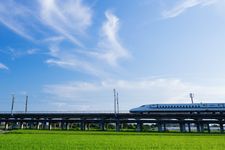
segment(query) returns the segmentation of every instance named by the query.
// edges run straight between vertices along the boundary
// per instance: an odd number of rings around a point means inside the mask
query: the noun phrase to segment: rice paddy
[[[221,150],[225,148],[225,135],[221,134],[213,134],[185,133],[152,133],[120,132],[110,132],[88,131],[83,132],[77,131],[48,131],[26,130],[16,130],[18,131],[2,132],[0,134],[0,149],[5,150],[41,150],[39,149],[48,150],[77,150],[75,149],[93,150],[97,149],[104,150],[108,149],[114,150],[118,149],[122,150],[124,149],[139,150],[147,150],[152,149],[156,150],[160,149],[173,150],[208,150]]]

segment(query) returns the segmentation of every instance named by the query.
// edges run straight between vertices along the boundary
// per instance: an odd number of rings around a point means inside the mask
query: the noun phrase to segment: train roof
[[[225,103],[173,103],[169,104],[167,103],[163,103],[161,104],[144,104],[147,105],[205,105],[205,104],[209,105],[213,105],[224,104],[225,106]]]

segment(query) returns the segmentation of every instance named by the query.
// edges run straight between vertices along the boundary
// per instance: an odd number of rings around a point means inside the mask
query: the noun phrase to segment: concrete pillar
[[[29,122],[28,125],[29,125],[29,129],[32,129],[32,122]]]
[[[89,130],[90,130],[90,123],[86,123],[86,129]]]
[[[196,123],[197,132],[198,132],[202,131],[200,129],[200,124],[198,123]]]
[[[52,123],[50,122],[48,122],[48,130],[52,130]]]
[[[9,129],[9,125],[8,122],[5,122],[5,130],[8,130]]]
[[[61,121],[61,125],[60,123],[61,127],[61,130],[64,130],[64,121]]]
[[[201,132],[204,132],[204,128],[205,130],[204,125],[203,123],[199,124],[201,125]]]
[[[220,125],[220,132],[223,133],[224,132],[223,123],[218,124]]]
[[[105,129],[105,125],[104,121],[102,121],[99,123],[100,129],[100,130],[104,131]]]
[[[116,132],[119,132],[120,130],[120,124],[118,120],[116,123]]]
[[[15,125],[16,127],[15,123],[16,122],[11,122],[11,129],[15,129]]]
[[[158,128],[158,132],[162,132],[163,131],[162,128],[162,123],[158,122],[157,124]]]
[[[166,123],[163,123],[163,131],[164,131],[168,130],[166,128]]]
[[[211,131],[210,130],[210,126],[208,122],[207,125],[207,129],[209,134]]]
[[[67,121],[66,126],[66,130],[69,130],[70,129],[70,125]]]
[[[138,120],[136,130],[137,132],[141,132],[143,127],[143,123],[139,121]]]
[[[191,125],[192,124],[188,123],[188,132],[191,132]]]
[[[24,125],[23,122],[20,122],[20,129],[24,129]]]
[[[85,122],[83,121],[81,121],[80,126],[80,130],[85,131]]]
[[[43,129],[48,129],[47,122],[45,120],[43,123]]]
[[[39,130],[40,128],[40,124],[41,123],[37,122],[36,129]]]
[[[178,124],[180,125],[180,132],[186,132],[185,129],[185,123],[181,122],[183,123]]]

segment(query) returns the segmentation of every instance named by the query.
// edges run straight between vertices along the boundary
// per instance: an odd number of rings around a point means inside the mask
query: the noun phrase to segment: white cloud
[[[76,35],[79,35],[85,31],[87,27],[91,25],[91,23],[92,13],[90,8],[82,4],[80,0],[57,1],[55,0],[39,0],[40,4],[40,15],[43,23],[47,25],[51,28],[55,30],[64,36],[75,44],[76,44],[80,46],[82,45],[78,39],[77,39]]]
[[[31,33],[29,29],[33,26],[33,27],[36,26],[36,25],[32,23],[34,17],[31,12],[27,7],[24,7],[21,5],[12,0],[8,0],[10,1],[5,1],[0,3],[0,22],[19,35],[23,37],[32,41],[34,41],[34,40]],[[29,23],[26,22],[29,20]]]
[[[113,66],[118,66],[118,61],[123,58],[127,58],[131,55],[127,52],[129,51],[123,47],[120,42],[118,37],[119,23],[119,18],[114,15],[110,12],[108,10],[105,14],[107,19],[103,24],[102,28],[101,29],[101,38],[99,43],[98,44],[98,52],[94,52],[94,50],[86,50],[81,48],[81,50],[77,50],[75,47],[75,50],[68,50],[68,48],[64,49],[65,48],[58,46],[61,44],[54,44],[54,45],[50,47],[50,54],[53,58],[47,60],[46,62],[49,64],[55,65],[64,68],[75,70],[82,70],[85,72],[95,76],[101,77],[105,76],[106,73],[109,67],[106,67],[106,64]],[[108,63],[102,63],[102,59],[103,60]]]
[[[39,50],[37,49],[28,49],[26,53],[26,54],[30,55],[34,55],[34,54],[38,53]]]
[[[53,57],[47,60],[46,59],[46,63],[50,65],[54,65],[59,67],[71,70],[77,70],[83,72],[96,76],[100,76],[104,74],[103,71],[102,71],[95,66],[94,63],[92,63],[84,58],[85,59],[80,58],[82,57],[81,55],[79,56],[75,50],[61,49],[56,45],[52,46],[51,45],[49,55]]]
[[[0,64],[0,69],[9,70],[9,68],[5,65],[1,63]]]
[[[219,0],[182,0],[181,2],[176,4],[173,8],[166,10],[165,9],[162,13],[163,18],[173,18],[178,16],[183,13],[187,10],[193,7],[198,6],[207,6],[215,3]]]
[[[8,48],[4,50],[0,50],[0,52],[6,55],[9,55],[13,61],[14,60],[17,58],[29,55],[32,55],[37,54],[41,52],[41,50],[35,48],[27,49],[22,49],[24,50],[20,49],[17,49],[9,47]]]
[[[40,53],[40,50],[44,54],[48,54],[49,57],[46,61],[47,64],[54,65],[63,68],[74,70],[82,71],[85,73],[97,76],[104,76],[109,69],[109,65],[114,67],[118,65],[119,60],[130,57],[128,50],[122,45],[118,35],[119,27],[119,18],[109,11],[105,11],[106,20],[100,28],[100,38],[93,48],[85,48],[90,46],[84,45],[81,39],[87,35],[85,35],[88,28],[91,26],[93,13],[90,6],[86,5],[83,0],[69,0],[65,1],[55,0],[39,0],[29,3],[30,5],[20,3],[13,0],[11,0],[0,3],[0,22],[2,23],[19,35],[33,41],[41,46],[43,50],[32,48],[23,51],[13,48],[9,48],[7,53],[11,55],[12,59],[22,56]],[[106,63],[102,63],[103,59]],[[7,11],[9,10],[15,10],[13,11]]]
[[[92,14],[91,9],[87,6],[83,4],[81,0],[69,0],[65,1],[53,0],[40,0],[34,1],[28,5],[24,5],[13,0],[8,0],[10,1],[5,1],[0,3],[0,22],[21,36],[34,42],[37,42],[39,39],[46,38],[46,36],[52,36],[50,31],[54,31],[62,36],[63,36],[75,44],[81,46],[81,42],[76,37],[84,34],[87,27],[91,25]],[[14,11],[8,11],[12,9]]]
[[[190,83],[177,79],[165,79],[161,78],[159,79],[144,79],[131,81],[127,80],[107,80],[95,83],[91,82],[73,82],[62,84],[46,85],[44,88],[44,92],[48,93],[49,95],[54,97],[56,101],[62,102],[66,102],[69,104],[79,104],[84,106],[87,105],[89,106],[89,110],[113,110],[113,88],[116,88],[119,92],[120,106],[121,110],[129,110],[130,108],[144,104],[157,103],[190,103],[189,94],[190,92],[194,92],[196,96],[195,102],[224,102],[225,92],[225,86],[214,86],[198,85]]]
[[[110,64],[110,65],[115,66],[117,65],[119,59],[124,58],[129,58],[130,56],[130,55],[127,49],[123,47],[120,41],[118,36],[119,26],[119,18],[109,11],[106,11],[105,14],[107,20],[103,23],[101,30],[101,39],[98,44],[100,51],[100,52],[95,53],[91,53],[93,54],[99,58],[104,60]]]

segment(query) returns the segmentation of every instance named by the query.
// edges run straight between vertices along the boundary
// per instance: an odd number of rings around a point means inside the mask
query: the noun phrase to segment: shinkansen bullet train
[[[207,111],[225,111],[225,103],[195,103],[191,104],[153,104],[143,105],[139,107],[131,109],[130,112],[131,113],[145,113],[161,111],[162,112],[177,112],[181,111],[190,112]]]

